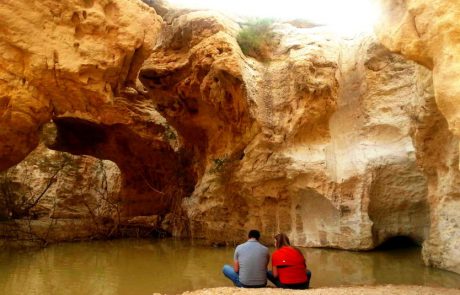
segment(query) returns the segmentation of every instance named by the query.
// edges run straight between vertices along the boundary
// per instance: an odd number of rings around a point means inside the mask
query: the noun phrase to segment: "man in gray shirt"
[[[224,265],[223,270],[224,275],[227,277],[238,287],[257,288],[266,286],[267,280],[266,276],[269,257],[268,248],[259,243],[260,232],[256,230],[251,230],[248,235],[248,241],[236,247],[234,255],[234,266]]]

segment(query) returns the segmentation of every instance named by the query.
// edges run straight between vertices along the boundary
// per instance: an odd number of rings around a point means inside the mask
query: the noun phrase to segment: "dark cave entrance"
[[[77,118],[55,118],[53,122],[56,129],[56,133],[55,137],[51,142],[46,144],[51,149],[63,152],[68,152],[77,155],[90,155],[102,159],[107,159],[106,155],[101,151],[101,147],[108,142],[107,128],[105,126]]]
[[[388,239],[374,249],[377,250],[389,250],[402,249],[415,248],[419,248],[421,247],[420,243],[419,243],[413,239],[407,236],[396,236]]]

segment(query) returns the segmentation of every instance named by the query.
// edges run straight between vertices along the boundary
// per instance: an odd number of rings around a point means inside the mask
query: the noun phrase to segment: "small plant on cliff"
[[[163,139],[166,141],[173,141],[177,139],[177,136],[175,130],[168,124],[162,124],[162,125],[164,128]]]
[[[214,179],[218,184],[222,186],[226,186],[230,182],[232,181],[235,168],[239,161],[235,157],[234,155],[224,155],[224,156],[217,158],[212,159],[211,166],[209,170],[209,174],[214,175]]]
[[[223,168],[224,168],[226,163],[228,162],[228,158],[226,157],[225,157],[221,159],[219,158],[213,159],[213,168],[211,168],[210,173],[217,173],[222,172]]]
[[[266,60],[270,58],[272,49],[274,45],[274,38],[275,34],[272,30],[272,25],[274,21],[271,19],[254,19],[244,24],[242,29],[237,36],[237,40],[240,47],[245,55],[253,57],[260,60]]]

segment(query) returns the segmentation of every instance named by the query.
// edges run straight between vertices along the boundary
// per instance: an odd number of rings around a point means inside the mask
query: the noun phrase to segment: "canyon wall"
[[[124,92],[133,92],[137,74],[136,70],[153,45],[154,39],[161,26],[161,19],[145,5],[132,1],[75,1],[62,2],[50,1],[5,1],[0,7],[1,28],[5,28],[0,34],[1,66],[0,141],[0,168],[4,169],[22,160],[38,143],[38,133],[40,126],[55,117],[78,117],[92,122],[125,123],[120,119],[104,112],[103,106],[116,103],[118,94]]]
[[[433,69],[434,85],[429,70],[385,48],[372,36],[341,37],[319,27],[303,28],[281,23],[274,24],[271,57],[263,62],[244,55],[236,40],[242,22],[211,11],[176,11],[152,1],[143,1],[156,8],[163,18],[159,17],[154,9],[139,1],[118,0],[78,1],[54,2],[6,1],[0,7],[0,50],[0,169],[4,170],[19,162],[42,142],[47,148],[41,145],[26,161],[5,172],[7,183],[2,199],[22,203],[26,194],[34,206],[0,206],[4,237],[11,233],[11,223],[20,231],[36,224],[35,236],[44,237],[50,224],[62,224],[61,230],[81,223],[81,234],[62,236],[55,230],[55,240],[86,238],[105,235],[121,225],[162,230],[178,236],[206,239],[215,244],[242,242],[249,228],[260,228],[267,243],[279,231],[287,232],[295,245],[359,250],[372,249],[395,236],[406,236],[422,245],[426,263],[458,272],[459,245],[457,180],[458,158],[454,107],[444,90],[455,95],[454,79],[441,76],[456,70],[453,66],[444,71],[449,55],[423,36],[406,48],[404,25],[397,31],[390,30],[407,18],[406,7],[391,6],[390,26],[378,35],[388,48]],[[108,197],[98,191],[108,174],[111,187],[105,187]],[[446,6],[440,5],[440,11],[428,13],[423,19],[446,12]],[[442,33],[439,43],[455,37],[454,28],[451,35]],[[433,34],[442,28],[426,24],[425,29]],[[408,14],[431,11],[425,6]],[[46,194],[36,200],[47,185]],[[455,49],[452,40],[446,48]]]
[[[353,249],[370,249],[395,236],[408,236],[420,243],[426,239],[430,222],[426,178],[417,166],[415,150],[411,137],[413,118],[411,102],[418,98],[416,73],[421,67],[385,50],[373,37],[365,36],[352,40],[347,40],[317,28],[299,29],[287,24],[277,24],[274,29],[276,46],[269,61],[261,62],[243,55],[236,41],[236,23],[215,13],[194,12],[183,14],[168,22],[162,41],[142,67],[140,77],[160,112],[184,139],[184,143],[195,147],[195,164],[198,182],[192,195],[182,201],[190,223],[191,237],[208,239],[217,244],[242,241],[248,228],[260,228],[269,242],[275,232],[286,231],[296,245]]]
[[[401,1],[393,1],[381,0],[382,16],[376,30],[381,42],[392,51],[397,52],[433,70],[433,87],[436,103],[432,102],[420,110],[418,116],[422,124],[415,129],[414,136],[414,141],[417,148],[417,158],[428,180],[431,225],[429,238],[424,244],[423,253],[424,259],[427,264],[451,270],[460,273],[460,220],[459,213],[460,203],[459,190],[459,145],[458,138],[460,134],[460,86],[458,79],[460,72],[460,27],[458,23],[460,16],[460,3],[454,0],[440,1],[409,0]],[[440,110],[432,113],[425,109],[436,109],[436,106]]]
[[[6,1],[0,5],[0,44],[0,168],[5,169],[20,161],[38,145],[40,134],[46,133],[46,144],[53,149],[79,154],[90,155],[115,162],[121,170],[121,188],[120,197],[124,204],[121,209],[121,216],[143,216],[169,213],[171,207],[179,208],[180,199],[194,188],[194,173],[187,169],[187,152],[182,152],[173,130],[154,108],[152,103],[146,98],[144,88],[137,79],[139,68],[152,51],[162,26],[162,20],[153,9],[139,1],[120,0],[82,1]],[[44,124],[52,121],[55,128],[45,128]]]
[[[50,150],[43,145],[39,145],[24,161],[0,174],[0,232],[1,242],[11,245],[18,244],[29,244],[34,245],[52,242],[86,239],[109,236],[115,233],[120,220],[113,222],[120,210],[121,204],[118,199],[120,188],[120,172],[117,166],[112,162],[85,156],[81,157]]]
[[[42,143],[20,163],[0,173],[0,246],[12,247],[35,246],[42,246],[53,242],[119,238],[124,237],[165,237],[176,231],[184,231],[184,222],[177,220],[179,212],[170,208],[165,214],[163,210],[155,211],[141,200],[133,198],[127,201],[125,197],[126,190],[132,189],[123,179],[124,175],[113,161],[99,159],[89,156],[78,156],[63,152],[51,150]],[[127,214],[133,207],[142,205],[148,208],[150,214]],[[160,206],[171,205],[167,199]]]

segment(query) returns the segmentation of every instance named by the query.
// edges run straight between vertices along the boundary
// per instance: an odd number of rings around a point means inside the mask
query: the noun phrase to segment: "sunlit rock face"
[[[104,116],[100,113],[101,106],[116,105],[116,98],[126,93],[137,95],[136,86],[137,72],[142,62],[149,53],[161,24],[160,19],[151,8],[141,2],[121,0],[93,1],[53,1],[49,0],[40,2],[20,1],[10,1],[3,3],[0,8],[0,25],[3,29],[0,33],[0,118],[0,169],[4,169],[22,160],[38,143],[38,132],[41,125],[54,117],[64,116],[81,118],[92,122],[109,124],[124,123],[129,119],[119,123],[119,118]]]
[[[193,146],[198,182],[191,197],[184,200],[183,206],[190,221],[190,231],[194,238],[205,238],[217,243],[242,240],[248,228],[260,228],[270,242],[270,235],[280,231],[287,232],[296,245],[335,247],[349,249],[371,249],[392,236],[408,236],[420,243],[426,238],[429,222],[426,179],[416,165],[414,148],[410,135],[412,121],[409,106],[414,92],[417,66],[389,52],[369,37],[352,40],[344,40],[316,29],[300,30],[286,24],[275,26],[277,46],[270,61],[262,63],[243,55],[235,41],[235,23],[213,13],[195,12],[177,17],[165,27],[163,41],[142,67],[140,77],[160,111],[183,139],[185,146]]]
[[[413,131],[413,137],[417,152],[417,160],[428,180],[428,199],[430,206],[430,229],[428,238],[423,245],[423,258],[427,264],[460,273],[459,249],[460,245],[459,217],[460,201],[457,194],[460,189],[458,163],[458,138],[449,130],[447,121],[438,109],[434,97],[431,81],[431,74],[424,71],[420,73],[418,92],[420,99],[414,103],[419,111],[414,114],[414,119],[418,121]]]
[[[383,12],[381,22],[377,27],[377,31],[380,41],[391,50],[400,53],[404,56],[420,63],[433,70],[433,84],[435,103],[431,101],[418,115],[424,127],[416,128],[415,139],[418,160],[428,178],[431,223],[429,239],[425,242],[423,251],[425,262],[432,265],[448,269],[460,273],[460,221],[459,217],[460,199],[458,195],[459,187],[458,138],[460,134],[459,124],[460,120],[460,86],[458,79],[460,72],[460,43],[458,39],[460,32],[458,21],[460,17],[460,3],[456,1],[430,1],[418,0],[392,1],[380,0]]]
[[[330,152],[334,159],[328,166],[335,167],[335,181],[361,174],[364,179],[363,193],[369,196],[362,200],[367,203],[367,214],[372,224],[373,241],[378,244],[393,236],[408,236],[418,242],[422,242],[428,233],[429,219],[429,208],[426,200],[427,186],[425,177],[418,168],[415,162],[415,151],[410,134],[414,123],[412,112],[417,111],[411,101],[418,98],[418,94],[413,91],[417,86],[417,74],[421,67],[405,60],[399,56],[390,53],[374,40],[365,39],[355,45],[343,47],[340,90],[340,107],[330,121],[332,140]]]
[[[380,0],[383,11],[381,21],[377,27],[377,31],[380,41],[391,50],[400,53],[406,57],[420,63],[433,70],[433,79],[434,91],[438,107],[447,120],[450,129],[456,136],[460,135],[460,106],[460,88],[456,78],[460,73],[460,43],[458,39],[460,32],[458,21],[460,17],[460,3],[454,0],[440,1],[410,0],[398,1]]]
[[[121,0],[91,1],[42,1],[38,4],[27,1],[11,1],[0,6],[0,26],[5,29],[0,32],[0,93],[0,170],[4,169],[18,162],[37,146],[39,132],[45,123],[52,120],[56,128],[47,140],[47,144],[54,149],[79,154],[91,155],[115,162],[121,170],[122,189],[118,197],[123,204],[120,210],[122,216],[146,216],[158,214],[164,215],[171,211],[171,207],[180,208],[177,204],[184,195],[190,194],[194,184],[194,174],[187,169],[188,161],[187,152],[182,152],[174,131],[158,113],[144,95],[144,88],[137,79],[139,68],[151,52],[160,32],[162,21],[152,8],[142,2]]]

